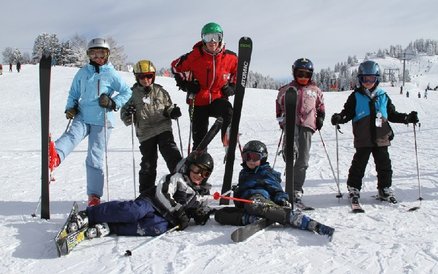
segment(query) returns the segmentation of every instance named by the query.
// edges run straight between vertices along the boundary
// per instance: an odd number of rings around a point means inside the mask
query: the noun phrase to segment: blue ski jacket
[[[66,110],[73,108],[77,108],[78,112],[77,117],[87,124],[103,126],[105,125],[104,113],[108,110],[99,106],[99,96],[104,93],[109,95],[116,104],[116,110],[123,106],[131,96],[132,92],[130,88],[121,78],[111,63],[108,63],[99,67],[99,72],[97,72],[94,66],[90,64],[87,64],[78,71],[73,80],[69,93],[66,106]],[[113,127],[114,123],[113,112],[109,112],[107,116],[108,120],[108,127]]]
[[[234,193],[234,196],[240,198],[249,199],[256,194],[260,194],[265,198],[271,200],[277,204],[281,201],[288,200],[289,198],[287,193],[283,189],[281,185],[281,174],[273,169],[267,161],[258,167],[252,170],[247,167],[245,163],[242,164],[243,168],[240,172],[238,186]],[[242,204],[236,203],[236,206],[240,206]]]

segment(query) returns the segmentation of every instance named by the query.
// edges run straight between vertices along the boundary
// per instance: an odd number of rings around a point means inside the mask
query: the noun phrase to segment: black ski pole
[[[177,126],[178,130],[178,134],[180,143],[180,147],[181,153],[182,158],[184,158],[183,148],[182,139],[180,126],[178,117],[177,119],[176,117]],[[176,106],[176,105],[177,104],[173,105]],[[190,140],[189,141],[190,143]]]
[[[132,253],[133,251],[138,249],[145,245],[149,244],[165,236],[171,232],[175,231],[175,230],[179,229],[179,226],[176,226],[174,227],[160,235],[152,238],[151,240],[147,241],[146,241],[132,249],[130,249],[126,250],[124,256],[132,256]]]
[[[279,140],[277,148],[274,159],[272,169],[276,168],[275,167],[277,157],[279,153],[279,149],[282,142],[282,140],[284,133],[284,128],[281,129],[281,134]]]
[[[132,143],[131,149],[132,155],[133,173],[133,177],[134,195],[134,199],[137,197],[136,192],[136,180],[135,163],[134,145],[134,113],[131,113],[131,145]]]
[[[417,206],[410,208],[409,211],[414,211],[420,208],[421,204],[421,202],[423,199],[421,196],[421,187],[419,170],[418,151],[417,145],[416,130],[416,125],[415,123],[413,124],[414,140],[415,153],[416,161],[417,178],[418,184],[418,188],[419,196],[418,200],[420,201],[420,204]]]

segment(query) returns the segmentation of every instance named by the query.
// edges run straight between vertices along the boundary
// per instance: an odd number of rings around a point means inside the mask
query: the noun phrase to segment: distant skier
[[[428,92],[427,88],[424,92],[424,98],[427,99]]]
[[[184,166],[178,172],[163,176],[158,183],[154,197],[140,195],[137,199],[128,201],[113,201],[90,207],[74,216],[68,226],[71,233],[87,225],[86,237],[90,238],[106,236],[111,233],[128,236],[157,236],[178,225],[178,230],[184,230],[192,217],[197,225],[205,225],[212,211],[208,206],[207,201],[211,186],[207,181],[214,168],[212,156],[206,152],[192,152],[186,159]]]
[[[392,168],[388,148],[394,135],[389,122],[398,123],[419,123],[417,112],[413,111],[408,114],[397,112],[395,107],[386,92],[382,88],[378,87],[379,83],[380,71],[379,65],[373,61],[366,61],[361,63],[358,69],[358,79],[360,86],[356,88],[348,98],[341,113],[334,113],[331,120],[332,125],[342,124],[352,120],[352,124],[354,137],[354,146],[356,150],[349,171],[347,182],[347,186],[350,198],[358,201],[362,184],[362,179],[371,153],[373,155],[377,173],[377,181],[378,197],[381,199],[396,202],[392,189]]]
[[[20,72],[21,68],[21,62],[19,61],[17,61],[16,68],[17,72]]]
[[[234,197],[252,200],[255,203],[244,203],[235,201],[236,207],[227,207],[217,210],[215,214],[215,220],[220,223],[226,225],[235,225],[240,226],[249,224],[261,218],[265,218],[271,221],[324,235],[332,236],[335,229],[322,224],[301,213],[300,210],[292,211],[288,195],[282,188],[281,183],[281,174],[273,169],[267,161],[268,153],[266,146],[263,142],[257,140],[253,140],[245,144],[242,153],[243,162],[239,177],[237,188],[234,192]]]
[[[3,67],[1,63],[0,65],[0,75],[4,74],[3,73]]]
[[[140,143],[140,150],[142,155],[141,168],[139,172],[140,192],[145,195],[148,194],[153,196],[155,192],[155,184],[157,172],[157,162],[158,158],[157,149],[159,149],[165,161],[170,172],[174,172],[178,163],[182,158],[173,136],[171,119],[176,119],[182,115],[179,107],[173,104],[169,94],[161,85],[155,83],[156,68],[150,60],[141,60],[134,65],[134,73],[136,82],[132,88],[132,96],[121,109],[120,117],[126,125],[135,124],[136,134]],[[134,116],[134,121],[131,120]]]

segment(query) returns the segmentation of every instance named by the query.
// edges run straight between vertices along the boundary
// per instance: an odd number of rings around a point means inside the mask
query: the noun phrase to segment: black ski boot
[[[83,227],[88,225],[88,218],[86,214],[86,211],[81,211],[74,215],[73,215],[67,227],[67,232],[70,233],[75,232],[79,230]]]

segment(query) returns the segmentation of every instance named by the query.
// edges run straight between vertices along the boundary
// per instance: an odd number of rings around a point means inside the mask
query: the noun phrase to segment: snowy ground
[[[84,242],[66,257],[57,258],[53,238],[65,219],[74,200],[78,201],[82,209],[85,205],[85,166],[86,144],[85,140],[56,170],[56,182],[51,185],[51,220],[32,218],[40,196],[40,118],[38,73],[37,66],[24,65],[21,73],[4,71],[0,79],[0,128],[2,133],[0,155],[0,273],[402,273],[438,273],[437,213],[438,185],[437,177],[438,150],[433,141],[438,134],[437,92],[429,91],[428,99],[416,97],[418,90],[422,93],[427,82],[438,77],[436,64],[412,84],[407,84],[406,89],[410,90],[410,98],[399,94],[399,88],[386,88],[398,110],[402,112],[418,110],[422,128],[417,128],[418,155],[420,164],[421,194],[417,178],[413,128],[400,124],[391,125],[396,135],[390,150],[394,170],[393,187],[401,203],[395,206],[380,202],[370,196],[376,194],[376,181],[373,160],[369,163],[364,180],[362,200],[366,213],[353,215],[350,211],[346,194],[341,200],[336,199],[337,188],[318,133],[314,135],[310,163],[305,189],[305,202],[317,208],[309,216],[336,228],[333,241],[329,242],[323,237],[305,231],[275,226],[243,243],[233,244],[229,235],[235,228],[218,225],[212,218],[206,226],[192,226],[181,232],[174,232],[133,252],[133,257],[123,257],[124,251],[151,239],[146,237],[108,237]],[[258,138],[267,144],[272,164],[280,133],[275,119],[274,102],[277,92],[270,90],[247,89],[241,121],[241,143]],[[131,147],[131,128],[126,126],[119,120],[109,142],[109,199],[134,199],[133,173]],[[54,138],[59,137],[67,125],[63,112],[69,86],[77,69],[54,67],[52,74],[51,132]],[[335,129],[329,122],[331,115],[340,110],[350,92],[337,93],[325,93],[327,120],[321,132],[332,162],[336,169]],[[343,134],[339,135],[339,162],[342,194],[346,191],[345,183],[353,153],[351,124],[342,125]],[[183,116],[180,120],[183,143],[186,151],[188,134],[188,119],[185,94],[176,89],[173,79],[158,77],[157,82],[163,85],[170,93],[174,101],[183,108]],[[210,181],[213,185],[213,191],[220,191],[224,169],[222,162],[225,153],[217,137],[208,148],[217,165]],[[160,177],[167,172],[164,162],[160,159],[158,171]],[[135,140],[135,158],[138,170],[140,159],[137,140]],[[275,167],[281,172],[286,164],[278,157]],[[424,198],[418,211],[408,212],[409,208],[420,205],[418,199],[420,195]],[[123,73],[124,79],[131,85],[134,80],[131,74]],[[236,160],[235,177],[240,166]],[[179,136],[174,122],[174,135]]]

